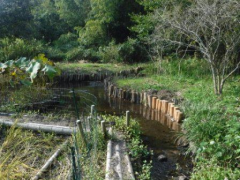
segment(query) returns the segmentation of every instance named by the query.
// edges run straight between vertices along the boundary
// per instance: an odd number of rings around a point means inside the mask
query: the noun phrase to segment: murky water
[[[91,93],[97,97],[97,113],[107,114],[124,115],[127,110],[129,110],[132,118],[134,118],[138,120],[141,126],[143,134],[142,138],[145,144],[154,152],[153,161],[152,175],[152,179],[157,180],[164,180],[170,179],[183,175],[189,175],[191,168],[190,158],[186,158],[182,153],[180,148],[176,145],[176,140],[178,139],[181,129],[179,124],[172,121],[164,115],[160,114],[155,111],[145,107],[143,105],[130,103],[129,101],[111,98],[108,97],[104,90],[103,84],[100,82],[85,82],[85,83],[70,85],[65,85],[65,87],[73,87],[77,90],[85,90]],[[167,161],[161,163],[158,159],[158,155],[164,154],[167,158]]]

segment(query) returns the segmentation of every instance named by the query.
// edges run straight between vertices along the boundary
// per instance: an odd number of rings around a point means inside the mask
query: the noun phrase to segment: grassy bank
[[[186,118],[183,123],[183,128],[187,131],[186,135],[191,145],[188,152],[194,152],[196,159],[195,169],[191,179],[224,179],[225,177],[231,179],[238,179],[240,176],[239,164],[240,156],[240,102],[239,96],[240,90],[240,77],[238,76],[232,77],[227,83],[222,96],[216,96],[213,91],[211,75],[206,66],[198,67],[198,60],[185,60],[179,67],[179,64],[174,62],[162,64],[162,69],[155,69],[159,66],[150,64],[145,70],[146,77],[140,78],[115,79],[115,82],[118,86],[128,88],[134,89],[138,91],[150,89],[163,90],[170,90],[176,93],[176,98],[183,100],[180,105],[179,105],[186,115]]]
[[[144,64],[136,64],[132,65],[120,64],[113,64],[91,63],[84,63],[78,62],[80,63],[59,63],[55,64],[63,71],[74,72],[79,72],[88,74],[101,72],[102,73],[108,73],[106,72],[114,73],[119,72],[125,70],[129,70],[135,68],[139,66],[144,66]]]

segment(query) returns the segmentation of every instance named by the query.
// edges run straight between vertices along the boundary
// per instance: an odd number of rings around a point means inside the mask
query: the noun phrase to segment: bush
[[[78,40],[78,36],[76,34],[72,33],[68,33],[66,34],[62,34],[59,38],[59,39],[53,42],[53,46],[58,49],[60,49],[60,50],[65,52],[73,49],[74,48],[75,48],[80,45],[79,44],[77,40]]]
[[[107,63],[111,62],[114,63],[118,63],[122,62],[126,63],[130,63],[142,61],[142,60],[147,56],[142,54],[142,47],[137,41],[137,40],[129,38],[126,42],[120,44],[116,44],[115,41],[110,42],[107,46],[100,47],[98,52],[99,58],[100,58],[102,62]]]
[[[197,180],[201,179],[212,180],[225,180],[223,179],[232,180],[239,180],[240,174],[240,170],[238,169],[232,170],[231,168],[227,168],[216,165],[216,162],[212,161],[212,162],[205,163],[201,163],[197,166],[192,174],[191,180]]]
[[[78,37],[76,34],[72,33],[66,33],[68,34],[63,34],[47,48],[46,52],[45,52],[50,59],[56,61],[68,60],[72,60],[76,58],[80,52],[78,50],[79,43],[77,42]]]
[[[3,62],[12,59],[14,60],[19,58],[22,57],[27,57],[31,59],[32,58],[38,54],[42,53],[43,51],[43,44],[35,39],[30,40],[26,40],[18,38],[14,39],[15,38],[2,38],[4,39],[0,39],[0,62]]]
[[[110,42],[108,46],[100,47],[98,53],[99,58],[100,58],[103,63],[118,62],[122,62],[122,60],[120,56],[119,51],[120,50],[119,45],[115,45],[117,44],[113,41],[111,42]]]
[[[46,50],[45,48],[45,53],[48,58],[54,61],[61,61],[66,59],[66,55],[63,51],[58,48],[49,46]]]
[[[137,41],[133,39],[130,39],[130,37],[127,41],[119,45],[119,54],[121,58],[122,61],[125,62],[134,62],[136,55],[136,49],[137,49],[136,47]]]

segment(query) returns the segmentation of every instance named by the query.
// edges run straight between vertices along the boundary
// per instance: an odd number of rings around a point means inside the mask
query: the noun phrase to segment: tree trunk
[[[213,80],[213,86],[215,94],[218,94],[218,89],[217,86],[218,88],[217,83],[217,76],[216,78],[217,74],[216,76],[216,71],[213,65],[211,65],[212,76]]]

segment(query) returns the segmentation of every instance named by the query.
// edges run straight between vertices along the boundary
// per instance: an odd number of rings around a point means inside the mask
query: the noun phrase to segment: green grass
[[[56,66],[60,68],[63,71],[67,71],[74,72],[76,71],[84,73],[95,73],[100,72],[104,73],[109,72],[116,73],[114,72],[119,72],[123,70],[129,70],[133,68],[135,68],[139,66],[145,66],[142,64],[136,64],[132,65],[122,64],[111,64],[91,63],[56,63]]]
[[[215,95],[213,91],[213,86],[210,72],[206,70],[208,67],[201,67],[205,72],[197,70],[199,64],[191,64],[190,68],[188,63],[182,65],[182,71],[178,70],[177,64],[171,63],[165,63],[163,66],[163,71],[159,74],[153,74],[157,71],[149,71],[152,67],[148,67],[147,76],[143,78],[135,78],[119,79],[115,78],[115,83],[122,88],[130,88],[139,91],[152,89],[159,90],[171,90],[181,96],[184,100],[180,105],[186,116],[186,118],[183,123],[183,127],[186,131],[186,135],[192,145],[188,151],[194,152],[196,159],[196,168],[192,176],[192,179],[197,179],[200,177],[205,177],[202,179],[217,179],[220,177],[228,177],[235,180],[240,171],[236,168],[239,164],[240,158],[240,100],[239,96],[240,92],[240,76],[233,76],[226,83],[223,94],[220,96]],[[212,173],[210,173],[216,171],[222,171],[221,175],[216,175],[219,173]],[[205,168],[207,166],[210,168]]]

